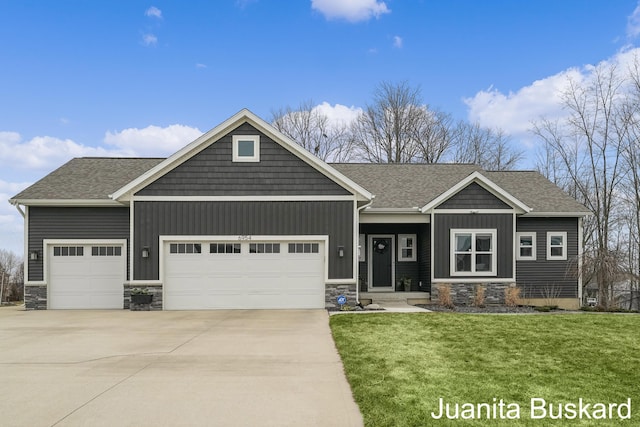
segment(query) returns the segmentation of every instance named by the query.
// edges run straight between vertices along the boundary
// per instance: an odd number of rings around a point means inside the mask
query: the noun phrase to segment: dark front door
[[[370,288],[377,290],[394,290],[393,282],[394,274],[393,267],[393,237],[389,236],[371,236],[371,254],[370,258],[371,266],[371,275]]]

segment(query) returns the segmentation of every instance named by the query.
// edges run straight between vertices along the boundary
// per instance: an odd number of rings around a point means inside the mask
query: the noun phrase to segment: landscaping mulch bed
[[[416,306],[418,306],[432,311],[443,312],[472,313],[538,313],[533,307],[527,306],[518,306],[514,307],[500,306],[494,306],[488,305],[484,307],[468,306],[456,306],[452,309],[439,305],[431,305],[421,304]],[[554,310],[560,312],[562,310]]]

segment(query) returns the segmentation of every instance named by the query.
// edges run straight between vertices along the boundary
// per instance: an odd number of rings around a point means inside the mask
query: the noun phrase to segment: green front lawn
[[[346,374],[367,426],[540,426],[557,425],[584,426],[640,426],[640,315],[585,314],[565,315],[474,315],[439,313],[421,313],[399,314],[336,315],[331,317],[330,323],[338,350],[344,363]],[[559,404],[574,403],[579,410],[579,398],[591,406],[587,409],[592,416],[600,415],[598,403],[626,403],[631,398],[631,420],[618,419],[617,409],[613,409],[614,418],[601,420],[567,419],[572,413],[565,410],[564,420],[552,420],[549,416],[549,402],[555,416]],[[440,397],[454,409],[454,403],[469,417],[473,406],[475,419],[434,419],[432,412],[438,415]],[[545,399],[547,415],[537,409],[535,416],[544,418],[531,420],[531,398]],[[500,419],[500,399],[504,402],[503,415],[516,416],[515,407],[519,407],[519,419]],[[477,415],[477,404],[489,403],[481,408],[482,414]],[[491,408],[490,419],[485,418],[487,405]],[[545,405],[540,399],[534,405]],[[493,416],[493,403],[497,412]]]

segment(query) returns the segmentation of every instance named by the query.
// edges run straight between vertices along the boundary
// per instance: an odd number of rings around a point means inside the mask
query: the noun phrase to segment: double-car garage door
[[[164,258],[164,308],[175,310],[208,309],[266,309],[289,308],[324,308],[324,242],[278,241],[239,241],[231,242],[202,240],[185,242],[166,241],[163,248]]]
[[[324,241],[294,241],[278,240],[233,242],[203,239],[199,241],[166,241],[162,243],[161,279],[164,288],[163,299],[164,309],[181,310],[204,309],[266,309],[289,308],[324,308]],[[126,242],[116,243],[88,243],[79,241],[47,244],[48,284],[48,307],[52,309],[123,309],[123,285],[126,280]]]

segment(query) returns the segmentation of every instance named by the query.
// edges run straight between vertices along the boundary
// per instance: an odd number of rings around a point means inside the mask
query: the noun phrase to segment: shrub
[[[438,285],[438,295],[439,303],[443,306],[451,309],[455,307],[451,296],[451,286],[448,284]]]
[[[520,305],[521,301],[520,300],[520,292],[521,292],[520,288],[516,287],[509,287],[505,289],[505,305],[508,307],[515,307],[519,305]]]
[[[484,307],[485,305],[485,287],[482,285],[478,285],[475,290],[475,293],[473,301],[473,305],[477,307]]]

